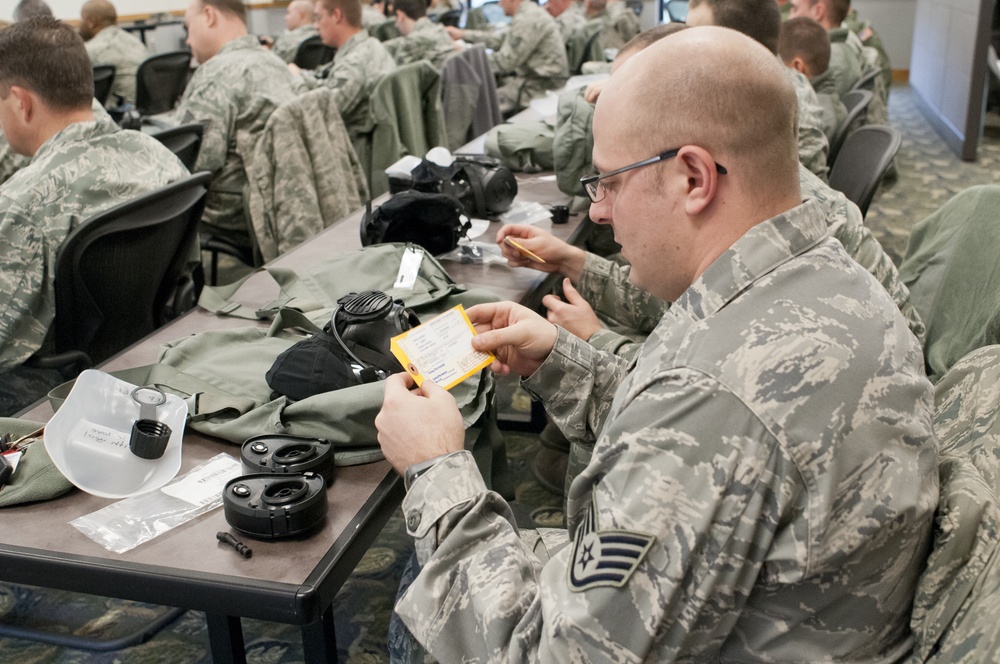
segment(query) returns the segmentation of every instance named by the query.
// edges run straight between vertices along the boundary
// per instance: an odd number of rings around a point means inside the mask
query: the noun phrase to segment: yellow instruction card
[[[410,330],[391,339],[390,348],[395,357],[420,386],[426,377],[445,389],[449,389],[491,364],[494,359],[492,354],[479,352],[472,348],[471,339],[476,333],[462,305],[457,306]]]

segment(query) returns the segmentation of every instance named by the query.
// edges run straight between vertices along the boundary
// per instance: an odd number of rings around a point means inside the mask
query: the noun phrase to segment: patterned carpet
[[[977,163],[960,162],[915,107],[909,87],[894,87],[890,101],[890,119],[904,136],[896,162],[898,177],[882,186],[870,209],[867,222],[897,263],[904,254],[911,227],[960,190],[976,184],[1000,183],[1000,135],[988,131]],[[362,664],[387,661],[385,635],[399,577],[412,549],[399,514],[392,518],[342,590],[334,606],[340,661]],[[114,640],[134,631],[167,611],[161,607],[90,596],[0,584],[0,624],[41,629],[51,633]],[[190,610],[171,622],[146,643],[110,652],[94,652],[12,638],[0,638],[0,661],[22,664],[125,664],[140,663],[199,664],[211,661],[204,615]],[[520,520],[534,520],[538,525],[557,526],[562,524],[561,500],[540,486],[530,474],[530,462],[538,445],[536,435],[520,433],[507,433],[508,455],[519,480],[515,499]],[[243,622],[249,661],[255,664],[290,664],[303,661],[299,630],[287,626],[250,620]],[[508,390],[507,411],[525,412],[529,407],[522,392]]]

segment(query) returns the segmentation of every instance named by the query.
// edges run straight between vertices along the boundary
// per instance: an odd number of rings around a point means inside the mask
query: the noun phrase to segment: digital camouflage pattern
[[[811,201],[755,226],[714,261],[665,315],[626,376],[626,361],[600,352],[561,329],[553,353],[524,383],[571,441],[596,441],[592,461],[569,487],[567,513],[571,542],[543,564],[523,546],[506,503],[486,489],[466,453],[444,459],[413,483],[402,507],[423,570],[395,608],[409,629],[439,661],[902,661],[913,645],[909,621],[916,581],[926,555],[938,493],[936,440],[931,429],[932,388],[923,375],[920,347],[882,288],[829,237],[820,204]]]
[[[213,176],[202,221],[203,229],[244,246],[250,246],[250,224],[245,212],[244,192],[247,186],[247,165],[251,164],[257,139],[271,114],[278,106],[294,97],[293,77],[282,60],[261,46],[256,36],[246,35],[231,41],[220,49],[217,54],[196,69],[175,112],[180,122],[201,122],[205,126],[202,144],[194,170],[211,172]]]
[[[835,83],[839,95],[843,96],[855,85],[860,78],[864,67],[864,62],[862,54],[862,46],[857,36],[846,27],[842,27],[828,31],[831,42],[831,56],[828,70]]]
[[[189,174],[181,162],[157,140],[135,131],[122,130],[105,116],[95,122],[73,123],[45,142],[28,164],[0,187],[0,248],[4,257],[0,273],[0,371],[22,363],[43,345],[55,313],[54,284],[56,256],[67,235],[84,221],[108,208],[164,186]]]
[[[271,47],[271,51],[285,62],[290,63],[294,62],[299,46],[306,40],[319,34],[315,24],[306,24],[292,30],[286,30],[280,34],[275,38]]]
[[[497,91],[501,110],[506,115],[523,108],[533,99],[544,96],[547,91],[557,89],[564,85],[569,74],[565,45],[554,20],[548,12],[527,0],[522,1],[505,31],[464,30],[464,40],[471,43],[483,43],[495,52],[489,55],[490,64],[497,75],[505,78]]]
[[[383,76],[395,69],[396,63],[381,42],[362,31],[349,38],[335,55],[333,61],[310,72],[304,72],[302,81],[306,89],[313,89],[322,85],[336,91],[336,101],[348,132],[353,136],[370,129],[369,99],[376,85]]]
[[[997,660],[1000,653],[1000,628],[996,618],[1000,609],[1000,557],[997,553],[1000,536],[1000,504],[996,498],[1000,488],[1000,466],[996,452],[1000,441],[1000,347],[994,345],[975,350],[955,364],[937,385],[935,391],[935,429],[941,444],[940,470],[941,491],[934,533],[934,545],[918,584],[911,625],[916,640],[913,662],[977,664]]]
[[[577,289],[609,327],[598,331],[588,341],[597,348],[631,359],[638,354],[643,340],[656,325],[669,306],[628,282],[630,268],[588,253]],[[879,281],[904,317],[912,333],[923,343],[926,328],[894,263],[866,225],[858,207],[839,192],[831,188],[799,164],[800,192],[802,198],[816,200],[823,210],[830,235],[841,243],[849,255]]]
[[[573,34],[587,24],[587,19],[581,7],[574,1],[558,16],[554,18],[556,24],[565,43]]]
[[[376,9],[369,4],[362,2],[362,26],[364,30],[370,32],[376,27],[389,19],[381,12]]]
[[[408,64],[420,60],[428,60],[436,68],[440,70],[446,58],[456,53],[456,45],[442,25],[433,22],[426,17],[421,17],[416,22],[410,34],[385,41],[383,45],[398,65]]]
[[[135,36],[113,24],[103,29],[84,44],[92,65],[114,65],[116,69],[110,95],[107,103],[110,108],[117,105],[115,95],[120,96],[125,102],[134,104],[136,100],[136,74],[138,67],[150,54],[145,45]]]
[[[827,156],[829,148],[829,142],[823,130],[822,110],[815,92],[808,79],[796,70],[786,67],[786,72],[795,90],[798,108],[798,143],[799,161],[809,170],[826,182],[828,174]]]
[[[821,122],[824,133],[828,139],[832,139],[834,132],[847,115],[847,109],[836,90],[835,83],[828,69],[823,73],[809,79],[816,94],[818,104],[821,110]]]
[[[623,0],[611,0],[606,4],[607,24],[608,28],[603,35],[602,42],[605,48],[618,49],[641,32],[641,28],[638,16],[629,8]]]
[[[0,185],[7,181],[12,175],[30,162],[30,158],[15,153],[11,148],[9,143],[0,129]]]

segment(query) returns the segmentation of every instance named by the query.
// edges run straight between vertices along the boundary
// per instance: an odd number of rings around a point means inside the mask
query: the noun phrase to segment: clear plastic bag
[[[438,257],[438,260],[458,262],[464,264],[506,264],[507,262],[497,244],[492,242],[470,241],[462,239],[455,249]]]
[[[549,209],[537,202],[515,202],[508,211],[499,217],[500,221],[506,224],[534,224],[551,218],[551,213]]]
[[[226,482],[242,473],[241,462],[223,452],[159,489],[118,501],[101,509],[71,521],[71,525],[108,550],[117,553],[124,553],[149,540],[222,505],[222,493]]]

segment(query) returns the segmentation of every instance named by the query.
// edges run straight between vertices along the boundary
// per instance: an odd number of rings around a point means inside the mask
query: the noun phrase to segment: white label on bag
[[[399,289],[412,290],[415,284],[424,255],[424,250],[419,247],[413,247],[411,246],[406,248],[401,259],[399,270],[393,287]]]
[[[179,479],[163,487],[161,491],[168,495],[182,500],[196,506],[206,505],[216,500],[221,504],[223,491],[226,483],[230,480],[240,475],[242,471],[241,463],[229,455],[220,455]]]

